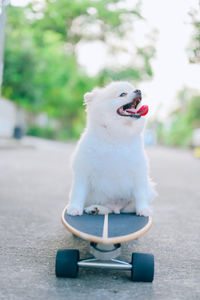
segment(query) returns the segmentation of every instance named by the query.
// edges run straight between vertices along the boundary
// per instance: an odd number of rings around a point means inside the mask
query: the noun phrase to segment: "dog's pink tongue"
[[[140,114],[142,116],[146,115],[148,113],[148,109],[149,110],[147,105],[143,105],[137,112],[137,114]]]
[[[137,109],[133,108],[127,109],[126,112],[133,114],[140,114],[142,116],[146,115],[148,112],[148,106],[147,105],[143,105],[137,112]]]

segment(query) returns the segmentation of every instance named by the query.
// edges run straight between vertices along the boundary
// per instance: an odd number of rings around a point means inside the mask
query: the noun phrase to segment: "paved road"
[[[62,225],[60,221],[61,212],[67,202],[67,195],[71,182],[71,175],[69,167],[69,157],[75,145],[37,143],[32,143],[38,147],[12,147],[8,149],[1,148],[0,153],[0,264],[1,268],[0,277],[0,299],[59,299],[79,299],[84,300],[97,299],[135,299],[139,300],[158,299],[166,300],[181,299],[200,299],[200,187],[200,161],[196,160],[189,151],[160,148],[149,148],[148,152],[150,159],[152,177],[158,184],[159,197],[154,204],[154,213],[153,226],[150,232],[138,240],[123,245],[123,258],[130,260],[131,252],[136,251],[154,253],[156,270],[154,283],[134,283],[130,281],[129,274],[125,272],[90,270],[81,270],[78,279],[57,279],[54,274],[55,255],[58,248],[80,248],[82,256],[88,255],[87,243],[71,236]]]

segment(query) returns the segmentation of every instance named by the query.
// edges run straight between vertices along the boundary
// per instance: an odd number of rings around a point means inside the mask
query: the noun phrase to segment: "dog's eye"
[[[118,96],[123,97],[127,95],[128,94],[124,92],[122,93]]]

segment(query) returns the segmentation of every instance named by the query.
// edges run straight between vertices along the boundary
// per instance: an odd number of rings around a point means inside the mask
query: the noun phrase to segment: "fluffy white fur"
[[[121,106],[131,102],[134,96],[134,87],[127,82],[113,82],[104,88],[96,88],[90,93],[84,94],[84,102],[87,107],[87,126],[79,141],[73,156],[73,181],[68,209],[68,214],[73,215],[82,215],[84,208],[87,213],[96,212],[102,214],[109,212],[119,213],[120,211],[129,212],[135,212],[139,215],[152,215],[152,210],[150,204],[155,195],[155,193],[148,175],[148,164],[143,145],[143,137],[142,133],[145,125],[145,116],[138,119],[120,116],[116,111]],[[124,97],[118,97],[123,92],[128,94]],[[140,102],[138,109],[142,106]]]

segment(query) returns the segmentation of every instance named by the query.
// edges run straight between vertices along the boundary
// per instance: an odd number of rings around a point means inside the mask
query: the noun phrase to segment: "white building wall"
[[[0,99],[0,137],[8,137],[8,138],[13,136],[14,128],[16,125],[17,113],[17,109],[16,105],[12,102],[8,100],[1,98]]]
[[[0,137],[9,138],[13,137],[14,129],[17,125],[18,126],[22,129],[24,134],[26,132],[27,124],[32,125],[40,126],[41,127],[45,127],[49,126],[52,128],[56,129],[60,127],[60,125],[58,121],[53,119],[48,118],[47,114],[43,113],[42,113],[35,115],[31,115],[30,119],[30,114],[19,107],[12,101],[0,97]]]

